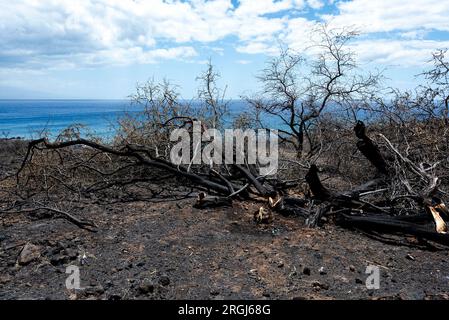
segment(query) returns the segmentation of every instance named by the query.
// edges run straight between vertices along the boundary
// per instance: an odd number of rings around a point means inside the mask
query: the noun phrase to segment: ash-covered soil
[[[73,213],[79,218],[94,221],[98,226],[98,232],[94,233],[81,229],[67,221],[50,214],[0,214],[0,299],[449,299],[448,249],[423,244],[416,238],[397,237],[388,244],[358,232],[339,228],[330,223],[319,229],[305,228],[301,219],[277,216],[271,225],[256,225],[253,216],[260,203],[235,203],[233,208],[199,210],[192,207],[194,198],[163,203],[153,203],[145,201],[103,203],[105,199],[90,199],[76,204],[78,208]],[[66,290],[66,268],[72,265],[80,267],[81,290]],[[368,276],[365,272],[368,265],[378,266],[380,271],[380,289],[367,289],[365,282]],[[3,173],[11,171],[4,168],[18,161],[1,158]],[[27,255],[21,251],[27,246]]]
[[[449,288],[448,254],[446,250],[429,251],[414,247],[386,244],[358,233],[331,226],[313,230],[302,227],[298,219],[278,216],[270,226],[257,226],[252,220],[252,212],[257,206],[235,205],[233,209],[201,210],[191,208],[192,200],[184,200],[176,203],[156,204],[142,202],[101,206],[87,203],[79,216],[93,218],[99,226],[99,232],[93,233],[80,229],[65,220],[46,218],[32,219],[15,215],[2,216],[0,263],[0,299],[379,299],[446,299]],[[82,290],[76,292],[65,289],[67,265],[80,266]],[[380,266],[380,290],[367,289],[365,285],[367,265]],[[40,256],[25,265],[19,265],[17,259],[26,242],[36,245]],[[80,259],[85,254],[88,262],[81,266]]]

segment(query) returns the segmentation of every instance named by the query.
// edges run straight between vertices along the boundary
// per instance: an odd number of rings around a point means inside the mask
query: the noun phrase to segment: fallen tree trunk
[[[361,195],[369,195],[380,191],[385,192],[394,176],[388,173],[393,172],[377,146],[366,134],[366,128],[363,122],[358,121],[354,129],[355,134],[359,139],[357,146],[360,151],[378,171],[379,176],[349,191],[337,193],[329,190],[322,184],[318,175],[318,169],[315,165],[311,166],[306,176],[306,180],[315,199],[319,201],[319,205],[311,212],[306,222],[308,226],[313,227],[319,225],[320,219],[329,212],[337,212],[336,219],[341,226],[352,228],[361,228],[378,232],[399,232],[419,236],[445,244],[449,244],[448,229],[443,217],[449,217],[449,211],[441,199],[434,196],[438,191],[438,177],[434,176],[422,165],[418,166],[402,154],[382,135],[393,152],[398,157],[404,168],[410,170],[418,179],[428,185],[418,192],[413,190],[409,181],[402,177],[401,182],[409,193],[403,197],[414,201],[428,214],[426,218],[421,214],[415,214],[411,216],[399,217],[393,215],[395,211],[393,207],[383,207],[375,203],[371,203],[360,199]],[[424,221],[428,222],[433,221],[435,225],[435,232],[419,224]],[[361,214],[347,215],[348,211],[357,211]],[[365,215],[372,212],[376,214]],[[382,215],[377,214],[382,211]]]
[[[79,139],[57,143],[52,143],[44,138],[36,140],[29,143],[26,155],[19,170],[16,175],[17,179],[38,146],[42,144],[47,150],[56,150],[74,146],[85,146],[114,156],[135,159],[136,164],[161,169],[170,173],[176,176],[190,180],[193,184],[198,185],[223,195],[230,195],[233,189],[240,189],[242,186],[232,186],[231,191],[228,183],[218,182],[187,170],[161,158],[153,157],[148,150],[141,147],[130,145],[125,145],[118,150],[108,146],[84,139]],[[255,186],[258,191],[264,195],[268,194],[268,192],[249,171],[240,166],[238,168],[247,178],[249,182]]]
[[[351,229],[359,229],[367,231],[372,231],[390,233],[397,233],[416,236],[428,239],[445,245],[449,245],[449,235],[435,232],[430,224],[425,226],[415,223],[393,218],[390,216],[361,216],[342,214],[337,217],[336,221],[340,226]]]
[[[381,174],[388,174],[388,166],[378,147],[375,144],[366,134],[366,129],[365,125],[362,121],[358,121],[355,127],[354,126],[354,131],[356,135],[359,140],[357,143],[357,147],[359,150]]]

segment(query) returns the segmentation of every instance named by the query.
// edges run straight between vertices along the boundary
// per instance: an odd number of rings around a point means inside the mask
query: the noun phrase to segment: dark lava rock
[[[99,286],[95,287],[95,293],[99,295],[102,295],[105,291],[106,290],[102,287],[104,286],[98,285]]]
[[[146,294],[153,293],[154,291],[154,286],[151,282],[145,281],[145,282],[141,284],[138,288],[138,290],[140,294]]]
[[[319,259],[317,260],[322,260],[323,258],[322,254],[319,252],[315,252],[314,254],[315,258]]]
[[[314,281],[312,284],[313,288],[316,289],[321,290],[319,289],[327,290],[329,289],[329,285],[321,283],[317,281]]]
[[[71,260],[69,256],[63,255],[56,255],[50,259],[50,263],[54,266],[57,266],[66,264]]]
[[[219,290],[214,290],[216,289],[212,290],[211,289],[210,294],[213,296],[218,296],[220,294]]]
[[[356,278],[355,281],[357,284],[363,284],[363,280],[359,279],[361,278]]]
[[[12,267],[15,266],[16,262],[16,259],[12,258],[7,261],[7,265],[8,267]]]
[[[78,258],[78,252],[76,250],[72,249],[65,249],[64,251],[67,256],[68,256],[70,260],[74,260]]]
[[[304,267],[303,272],[303,274],[310,276],[311,274],[311,269],[307,267]]]
[[[159,282],[162,286],[168,286],[170,283],[170,278],[166,275],[164,275],[160,277]]]
[[[100,285],[96,286],[92,286],[85,289],[85,294],[89,296],[97,296],[101,295],[105,292],[104,288]]]

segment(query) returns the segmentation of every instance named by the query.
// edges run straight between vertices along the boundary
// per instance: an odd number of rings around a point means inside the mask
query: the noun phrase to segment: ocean
[[[5,138],[20,137],[28,139],[37,138],[43,130],[48,131],[53,138],[62,130],[73,124],[81,124],[89,128],[83,132],[90,132],[103,137],[109,137],[113,135],[114,131],[114,125],[119,117],[123,116],[125,112],[132,113],[136,113],[142,110],[142,108],[131,103],[131,100],[0,100],[0,138]],[[239,100],[231,100],[229,107],[231,115],[236,112],[243,111],[246,107],[245,101]]]
[[[119,117],[124,114],[125,111],[136,112],[137,108],[131,106],[130,101],[122,100],[0,100],[0,137],[6,138],[11,137],[36,138],[44,130],[48,130],[52,136],[71,125],[76,123],[85,125],[99,135],[104,136],[111,134],[113,131],[112,124]]]

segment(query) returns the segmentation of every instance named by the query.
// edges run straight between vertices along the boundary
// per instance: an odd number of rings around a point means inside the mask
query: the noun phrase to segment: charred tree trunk
[[[357,143],[357,147],[359,150],[381,174],[388,174],[388,167],[386,162],[384,158],[380,152],[378,148],[370,138],[366,134],[366,129],[365,125],[362,121],[358,121],[354,129],[356,135],[359,140]]]

